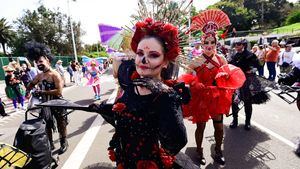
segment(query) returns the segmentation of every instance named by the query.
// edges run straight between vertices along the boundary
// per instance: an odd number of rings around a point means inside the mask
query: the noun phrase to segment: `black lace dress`
[[[151,94],[147,95],[139,95],[135,90],[135,86],[130,83],[130,75],[127,71],[120,75],[123,79],[126,77],[128,83],[125,85],[121,85],[125,93],[117,101],[114,105],[102,105],[98,112],[104,117],[104,119],[115,127],[115,132],[109,144],[109,148],[108,148],[111,160],[116,161],[118,168],[133,169],[146,169],[151,167],[158,168],[175,168],[172,162],[174,161],[174,156],[184,147],[187,142],[186,130],[184,124],[178,95],[175,91],[167,93],[163,93],[158,95]]]
[[[229,61],[229,63],[234,65],[242,69],[245,74],[246,78],[246,80],[244,84],[236,93],[240,99],[240,100],[248,102],[255,104],[260,104],[265,103],[269,100],[270,96],[265,90],[261,83],[256,74],[256,70],[259,66],[259,63],[257,58],[256,55],[251,52],[247,50],[244,50],[244,51],[240,53],[236,53]]]

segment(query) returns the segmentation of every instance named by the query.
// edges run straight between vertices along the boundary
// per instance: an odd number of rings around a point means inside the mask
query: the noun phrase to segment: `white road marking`
[[[100,115],[98,115],[90,127],[85,133],[85,134],[77,145],[72,153],[64,164],[62,168],[63,169],[79,169],[81,164],[85,158],[85,157],[89,150],[96,136],[99,131],[101,126],[102,126],[103,120]],[[117,92],[116,93],[116,88],[113,93],[113,94],[110,95],[109,101],[110,101],[114,100]]]
[[[103,118],[101,118],[98,114],[96,118],[90,127],[85,133],[85,134],[77,145],[72,153],[64,164],[62,168],[63,169],[79,169],[81,164],[89,150],[91,145],[100,129],[101,126],[103,122]]]
[[[255,126],[261,130],[269,134],[282,142],[289,146],[293,148],[296,148],[297,147],[296,144],[295,144],[291,141],[278,134],[267,128],[252,120],[251,119],[251,124]],[[243,115],[238,115],[242,118],[245,119],[245,116]]]

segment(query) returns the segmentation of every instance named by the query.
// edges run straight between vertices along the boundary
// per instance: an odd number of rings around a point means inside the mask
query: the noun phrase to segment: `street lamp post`
[[[72,22],[70,13],[70,9],[69,0],[67,0],[68,6],[68,12],[70,24],[71,31],[72,41],[74,53],[75,61],[78,62],[77,55],[76,47],[74,34]]]

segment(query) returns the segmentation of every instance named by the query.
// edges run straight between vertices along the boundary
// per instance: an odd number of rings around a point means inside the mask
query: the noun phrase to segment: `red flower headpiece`
[[[137,50],[138,44],[145,36],[156,36],[160,38],[164,41],[166,49],[165,57],[169,60],[173,60],[178,56],[180,51],[179,44],[178,31],[177,27],[176,27],[171,24],[166,24],[162,22],[158,21],[154,22],[152,18],[148,18],[141,22],[137,22],[135,26],[136,28],[134,35],[131,42],[131,47],[134,52],[138,51]]]

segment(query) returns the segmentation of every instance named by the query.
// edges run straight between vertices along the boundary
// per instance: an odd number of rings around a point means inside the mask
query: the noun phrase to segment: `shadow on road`
[[[71,138],[72,137],[80,134],[84,132],[89,129],[89,128],[95,119],[96,118],[96,114],[95,116],[93,116],[85,120],[81,126],[81,127],[78,128],[78,130],[76,130],[73,132],[68,134],[67,137],[67,138]],[[59,141],[59,139],[58,139],[54,141],[54,143],[58,143]],[[54,152],[53,154],[55,154]]]
[[[109,95],[113,93],[114,89],[108,89],[110,90],[106,90],[108,91],[102,94],[100,94],[100,96],[104,96],[109,94]]]
[[[276,159],[276,156],[266,148],[264,148],[258,144],[267,141],[271,138],[265,133],[253,126],[251,131],[245,131],[242,125],[235,129],[231,129],[228,127],[224,126],[225,137],[224,140],[224,155],[226,159],[226,166],[223,168],[240,168],[247,169],[260,168],[269,169],[270,167],[266,165],[266,162]],[[210,169],[216,168],[217,164],[210,164],[205,168]],[[214,145],[212,145],[210,150],[214,150]]]
[[[269,136],[258,129],[254,127],[249,131],[245,131],[242,126],[239,127],[233,130],[225,126],[224,127],[224,131],[225,135],[224,140],[224,149],[223,154],[226,160],[226,165],[221,166],[213,162],[206,165],[205,168],[208,169],[221,169],[219,168],[226,169],[247,169],[260,168],[267,169],[271,168],[265,164],[269,161],[276,160],[276,156],[266,148],[259,145],[259,143],[266,142],[264,141],[270,140]],[[196,152],[196,147],[188,147],[185,153],[192,159],[195,164],[199,166],[199,159]],[[210,159],[214,154],[214,150],[215,144],[214,135],[206,137],[204,138],[212,144],[210,148],[211,152]],[[208,160],[209,154],[203,154]]]
[[[93,99],[83,99],[85,100],[80,100],[73,102],[80,105],[89,105],[94,102],[96,101]]]
[[[82,169],[115,169],[115,166],[113,166],[109,163],[101,162],[102,163],[98,163],[90,165]]]

